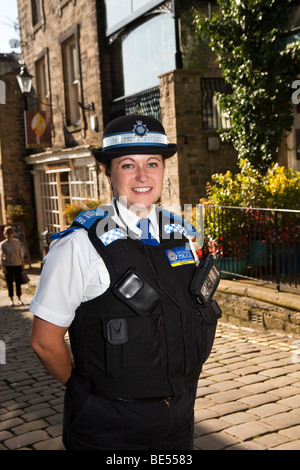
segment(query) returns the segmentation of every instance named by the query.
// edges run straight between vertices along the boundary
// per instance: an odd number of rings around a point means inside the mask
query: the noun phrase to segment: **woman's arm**
[[[45,368],[50,374],[63,384],[66,384],[71,374],[73,366],[70,352],[64,338],[68,328],[55,325],[39,318],[39,317],[34,316],[31,337],[31,346],[34,351]]]
[[[17,251],[18,249],[18,255],[21,262],[20,264],[22,265],[22,269],[26,268],[25,267],[24,260],[24,255],[22,247],[20,242],[18,239],[18,246]]]
[[[0,263],[2,267],[3,273],[6,274],[6,269],[3,262],[4,261],[4,257],[3,246],[1,245],[3,245],[1,242],[0,247]]]

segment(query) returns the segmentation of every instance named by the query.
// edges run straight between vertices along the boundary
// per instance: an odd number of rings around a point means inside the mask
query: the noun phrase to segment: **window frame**
[[[149,32],[151,27],[153,28],[156,21],[163,21],[162,17],[167,15],[174,21],[170,12],[163,11],[148,15],[133,25],[124,32],[123,31],[114,38],[110,45],[110,53],[112,80],[112,85],[113,101],[140,93],[148,89],[156,87],[159,83],[159,79],[155,82],[149,84],[143,80],[141,80],[141,87],[139,88],[135,86],[128,89],[128,84],[125,79],[129,76],[127,72],[131,69],[128,65],[127,59],[130,58],[128,44],[126,48],[124,43],[128,41],[131,36],[134,43],[136,41],[135,37],[138,38],[140,28],[144,28],[147,33],[146,37],[150,37]],[[176,68],[175,46],[175,32],[174,35],[174,47],[171,49],[174,50],[174,64],[166,68],[166,70],[157,72],[157,77],[161,74]],[[136,65],[141,57],[141,55],[132,54],[132,58],[136,59]],[[162,35],[164,31],[160,28]],[[135,68],[142,68],[137,65]],[[146,46],[150,46],[149,42]]]
[[[63,82],[63,86],[64,100],[66,125],[69,132],[74,132],[83,129],[83,121],[78,102],[82,101],[81,97],[82,93],[81,78],[80,53],[79,52],[79,24],[61,36],[59,40],[61,48],[61,62]],[[74,55],[70,55],[70,51],[74,45]],[[78,96],[75,100],[71,100],[73,96]],[[73,75],[76,68],[77,70],[77,74]],[[75,59],[75,64],[72,58]]]
[[[41,1],[39,0],[31,0],[31,8],[32,24],[33,28],[37,28],[42,22],[42,8]]]
[[[110,27],[106,27],[106,37],[108,37],[114,34],[128,25],[133,22],[140,17],[144,15],[155,8],[163,4],[173,3],[169,0],[149,0],[148,4],[145,5],[134,11],[129,15],[119,22]],[[105,7],[106,9],[106,0],[104,0]],[[106,20],[106,25],[107,23],[107,18]]]
[[[200,77],[201,99],[202,125],[202,130],[209,131],[228,130],[230,127],[230,120],[224,117],[221,112],[219,102],[217,97],[215,93],[229,94],[233,92],[230,85],[226,84],[223,77]]]
[[[39,106],[39,109],[45,111],[49,111],[51,104],[50,81],[49,72],[48,53],[48,49],[40,54],[35,62],[35,69],[36,89]]]

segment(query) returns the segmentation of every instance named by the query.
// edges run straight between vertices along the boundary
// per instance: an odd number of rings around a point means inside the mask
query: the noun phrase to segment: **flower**
[[[216,257],[220,255],[224,258],[228,257],[232,257],[236,259],[241,259],[247,256],[248,252],[248,239],[246,235],[241,235],[240,239],[227,239],[221,236],[218,239],[207,242],[207,248],[209,253]]]
[[[98,201],[92,200],[83,200],[80,202],[72,202],[72,204],[67,204],[65,205],[65,209],[63,213],[65,215],[67,223],[71,224],[76,217],[82,212],[88,210],[96,208],[100,205],[101,205],[101,201],[99,199]]]

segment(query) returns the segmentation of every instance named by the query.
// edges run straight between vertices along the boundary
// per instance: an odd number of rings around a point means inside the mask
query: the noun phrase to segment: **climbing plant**
[[[231,141],[238,153],[239,158],[249,160],[253,166],[264,174],[272,162],[277,161],[278,152],[284,131],[290,131],[293,123],[292,103],[291,99],[292,93],[291,85],[299,73],[300,57],[300,42],[289,42],[288,37],[291,32],[290,21],[299,0],[217,0],[219,10],[210,18],[195,12],[196,33],[206,40],[211,48],[215,52],[226,82],[231,85],[232,93],[227,95],[219,95],[220,105],[224,115],[231,119],[231,128],[221,134],[221,138]]]

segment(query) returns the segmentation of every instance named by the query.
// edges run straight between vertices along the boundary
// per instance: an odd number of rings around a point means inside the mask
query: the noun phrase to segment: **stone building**
[[[135,112],[152,115],[161,119],[167,133],[169,142],[178,142],[179,151],[167,164],[162,203],[171,205],[196,204],[205,193],[205,185],[213,173],[236,169],[236,155],[231,145],[219,141],[217,128],[228,125],[220,116],[214,96],[215,91],[226,91],[219,67],[205,48],[191,31],[191,8],[195,3],[206,11],[216,2],[184,0],[133,0],[18,0],[18,6],[23,60],[33,78],[32,98],[29,109],[47,112],[50,117],[52,136],[51,146],[37,145],[29,150],[30,155],[26,160],[33,175],[39,234],[47,229],[51,232],[59,231],[68,224],[63,211],[67,203],[75,204],[90,200],[106,202],[112,197],[101,167],[92,156],[90,147],[101,146],[103,128],[110,119],[119,115]]]
[[[0,96],[0,225],[6,225],[5,207],[11,201],[18,201],[22,200],[25,204],[32,207],[33,203],[32,181],[31,180],[30,169],[25,161],[26,154],[24,132],[24,118],[23,116],[24,104],[16,78],[19,72],[19,58],[18,54],[12,53],[10,54],[0,54],[0,81],[1,85]]]

